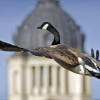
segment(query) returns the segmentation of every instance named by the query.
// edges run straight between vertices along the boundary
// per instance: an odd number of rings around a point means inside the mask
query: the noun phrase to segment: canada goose
[[[0,41],[0,49],[4,51],[9,51],[24,52],[29,52],[36,56],[43,56],[50,59],[53,59],[59,64],[66,69],[75,73],[85,75],[92,76],[100,79],[100,66],[99,57],[99,53],[97,50],[96,56],[96,60],[94,54],[94,50],[91,50],[92,57],[87,55],[87,54],[82,53],[79,51],[69,46],[59,44],[60,42],[60,41],[59,39],[58,45],[53,45],[58,42],[55,40],[57,39],[53,40],[57,42],[51,44],[54,44],[50,47],[42,47],[34,49],[31,51],[32,50],[27,50],[27,49],[16,46],[2,41]],[[51,31],[54,35],[55,37],[55,31],[53,31],[54,29],[53,30],[54,26],[53,28],[52,26],[52,32],[49,27],[49,23],[45,23],[48,25],[45,26],[45,24],[41,27],[41,26],[37,28],[48,30]],[[52,25],[51,23],[50,25]],[[58,32],[57,34],[59,34]]]
[[[85,54],[81,53],[77,50],[75,50],[75,49],[68,46],[62,45],[60,44],[60,37],[59,33],[55,27],[49,22],[44,22],[40,27],[39,25],[38,29],[42,29],[47,30],[53,34],[54,36],[54,40],[57,42],[53,42],[53,45],[56,45],[51,47],[56,48],[57,48],[61,50],[61,51],[65,53],[65,55],[69,53],[68,52],[70,51],[71,51],[72,55],[76,56],[77,57],[76,62],[78,60],[79,63],[80,61],[83,65],[79,65],[78,66],[77,68],[76,66],[76,71],[77,70],[76,74],[78,71],[79,74],[79,72],[77,69],[78,67],[80,66],[80,71],[81,69],[80,73],[81,71],[82,73],[81,72],[80,74],[84,73],[82,71],[84,71],[85,73],[85,69],[87,71],[86,74],[87,75],[92,75],[96,77],[100,78],[100,62],[99,62],[95,62],[95,59],[98,61],[99,61],[99,52],[97,49],[96,53],[96,57],[95,57],[94,52],[93,48],[92,50],[91,48],[91,57]],[[60,63],[62,63],[62,61],[58,62],[60,61],[57,61],[58,63],[64,67],[64,66]],[[73,73],[75,70],[74,68],[70,68],[69,67],[69,71],[71,69],[71,71],[73,70],[72,69],[73,69],[74,70]],[[68,67],[67,65],[65,68],[67,69]],[[67,50],[67,48],[69,48],[69,51],[68,51]],[[68,64],[68,61],[65,62]],[[73,61],[73,62],[75,61],[71,58]],[[97,67],[97,63],[99,64]],[[59,42],[56,41],[58,41],[59,39]],[[71,56],[70,54],[69,56]],[[64,59],[63,60],[64,62]]]

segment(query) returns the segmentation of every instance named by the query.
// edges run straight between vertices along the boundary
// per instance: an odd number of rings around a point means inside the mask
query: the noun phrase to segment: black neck
[[[51,32],[54,36],[54,39],[51,45],[55,45],[60,44],[60,37],[59,33],[53,26],[49,26],[47,30]]]

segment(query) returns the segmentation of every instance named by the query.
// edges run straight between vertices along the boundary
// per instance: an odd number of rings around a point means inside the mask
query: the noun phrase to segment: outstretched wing
[[[62,62],[64,62],[70,65],[73,65],[74,66],[79,64],[77,60],[77,57],[71,52],[66,48],[60,46],[60,47],[53,48],[51,47],[44,47],[33,49],[32,51],[30,50],[25,49],[11,44],[1,41],[0,42],[0,49],[4,51],[9,51],[22,52],[26,52],[26,51],[31,53],[36,56],[40,56],[43,57],[43,56],[47,58],[54,59],[54,60],[57,59]]]
[[[18,46],[7,43],[0,40],[0,49],[3,51],[8,51],[21,52],[29,52],[36,56],[40,56],[43,57],[43,56],[47,58],[51,58],[50,59],[52,58],[45,52],[45,49],[41,48],[33,49],[32,51],[24,48],[18,47]]]
[[[64,50],[64,47],[62,51],[62,49],[56,49],[56,52],[59,52],[56,54],[54,54],[56,58],[58,58],[62,61],[70,65],[74,66],[79,65],[79,63],[77,57],[71,52],[67,49],[65,48]]]
[[[52,46],[52,48],[54,48],[55,53],[53,53],[53,57],[55,54],[55,56],[58,60],[59,57],[59,61],[60,60],[67,63],[67,64],[75,66],[79,64],[77,57],[72,51],[71,53],[71,49],[68,47],[64,45],[59,44],[59,45]],[[74,51],[74,50],[73,49],[73,51]]]
[[[3,51],[16,51],[16,52],[29,51],[23,48],[21,48],[17,46],[4,42],[0,40],[0,49]]]

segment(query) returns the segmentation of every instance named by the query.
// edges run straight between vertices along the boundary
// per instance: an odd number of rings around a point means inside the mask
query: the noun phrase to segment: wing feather
[[[8,51],[23,52],[27,52],[25,51],[29,52],[33,53],[32,54],[36,56],[40,56],[43,57],[43,56],[47,58],[54,59],[59,59],[59,60],[64,62],[70,65],[78,65],[79,64],[76,56],[74,56],[76,55],[72,53],[74,52],[71,52],[66,46],[62,46],[60,45],[59,47],[59,45],[54,48],[50,47],[44,47],[38,48],[31,50],[30,50],[16,46],[17,45],[13,45],[2,41],[0,41],[0,49],[4,51]]]
[[[3,51],[16,51],[16,52],[29,51],[23,48],[18,47],[18,46],[7,43],[0,40],[0,49]]]
[[[21,52],[29,52],[36,56],[40,56],[43,57],[43,56],[47,58],[51,58],[50,59],[52,58],[45,52],[46,51],[42,49],[44,48],[40,48],[34,49],[32,51],[24,48],[18,47],[18,46],[7,43],[0,40],[0,49],[3,51],[8,51]]]
[[[70,51],[66,51],[66,49],[63,49],[63,50],[59,48],[52,48],[49,47],[45,48],[37,48],[37,51],[45,52],[45,54],[49,55],[49,56],[53,58],[51,59],[59,59],[59,60],[64,62],[70,65],[78,65],[79,64],[76,56],[71,53]]]

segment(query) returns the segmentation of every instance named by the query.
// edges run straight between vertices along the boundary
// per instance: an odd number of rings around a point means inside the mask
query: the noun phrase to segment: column
[[[84,89],[85,87],[84,91],[84,94],[87,96],[91,96],[91,82],[90,77],[86,76],[84,78],[85,83],[84,81],[84,86],[85,84]]]
[[[25,63],[23,58],[19,57],[15,57],[13,60],[13,56],[9,61],[8,64],[9,68],[8,72],[9,70],[8,74],[9,72],[9,77],[8,75],[9,81],[8,79],[9,87],[8,85],[9,89],[9,93],[8,98],[10,99],[14,99],[18,98],[18,100],[22,100],[23,99],[25,95],[25,91],[22,91],[26,89],[25,84],[24,75],[25,75],[23,71],[24,71],[23,68],[24,70],[23,66],[24,68],[24,63]]]
[[[49,66],[45,65],[43,68],[43,94],[48,94],[49,86]]]
[[[80,75],[76,74],[75,76],[74,74],[74,83],[75,87],[74,85],[75,93],[73,94],[79,94],[80,96],[83,92],[83,77]]]
[[[74,100],[82,100],[84,98],[82,97],[83,91],[83,76],[81,75],[75,74],[74,77],[74,98],[73,96]]]
[[[69,71],[68,77],[69,75],[68,83],[69,81],[68,89],[69,87],[68,91],[69,89],[69,95],[71,96],[72,100],[82,100],[83,86],[83,79],[82,75],[77,74],[70,72]]]
[[[35,65],[35,83],[34,92],[37,96],[40,92],[40,65]]]
[[[32,73],[33,70],[32,69],[33,67],[27,65],[26,68],[26,91],[27,95],[29,95],[33,93],[33,83],[32,85],[33,81],[32,83],[33,79],[33,71]]]
[[[67,86],[66,79],[67,79],[66,74],[66,70],[63,68],[61,66],[59,72],[60,70],[60,93],[65,95],[66,93],[66,84]]]
[[[75,84],[74,76],[75,74],[69,71],[68,72],[68,93],[71,97],[74,93],[74,82]]]
[[[58,85],[57,87],[58,84],[57,83],[58,78],[57,74],[57,70],[58,66],[53,65],[52,67],[52,71],[51,69],[52,73],[51,79],[53,80],[51,80],[52,84],[52,88],[51,86],[52,90],[51,88],[52,94],[56,94],[57,92]]]

